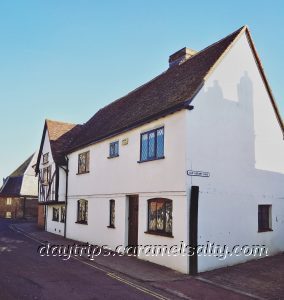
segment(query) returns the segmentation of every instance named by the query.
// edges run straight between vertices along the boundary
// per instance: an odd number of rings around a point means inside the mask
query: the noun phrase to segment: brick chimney
[[[190,58],[195,54],[198,52],[189,48],[184,47],[184,48],[181,49],[173,54],[169,57],[169,67],[173,67],[173,66],[182,64],[184,62]]]

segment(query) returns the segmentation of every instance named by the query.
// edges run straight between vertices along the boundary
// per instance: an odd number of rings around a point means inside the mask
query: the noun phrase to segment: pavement
[[[80,260],[81,266],[79,272],[89,272],[90,270],[96,273],[96,281],[98,276],[97,271],[108,275],[107,281],[101,273],[98,280],[102,282],[101,289],[107,288],[107,298],[112,299],[120,299],[120,294],[129,293],[129,295],[123,295],[121,299],[154,299],[206,299],[214,300],[231,299],[235,300],[242,299],[284,299],[284,254],[264,258],[260,260],[251,261],[243,264],[202,273],[195,277],[185,275],[162,266],[145,261],[140,260],[134,257],[122,256],[97,256],[94,261],[90,261],[87,257],[81,257],[77,262]],[[75,243],[82,244],[74,240],[64,239],[63,237],[50,233],[38,229],[35,223],[25,222],[9,225],[15,231],[14,234],[21,235],[35,244],[37,243],[37,247],[33,249],[33,255],[40,259],[39,253],[35,253],[41,242],[48,242],[55,245],[72,245]],[[87,293],[83,297],[77,298],[77,295],[70,295],[68,299],[99,299],[106,298],[101,290],[97,297],[91,296]],[[44,257],[51,261],[60,260],[60,264],[53,265],[55,273],[59,265],[62,271],[69,266],[62,259]],[[113,295],[112,284],[108,282],[109,277],[120,284],[119,293],[116,291]],[[1,243],[0,246],[0,275],[2,270],[1,261]],[[1,280],[0,278],[0,300],[1,298]],[[75,281],[71,289],[76,287]],[[44,297],[30,299],[45,299]],[[88,282],[81,282],[88,286]],[[104,287],[109,284],[111,288]],[[64,299],[62,298],[57,298],[51,297],[54,299]],[[52,272],[51,266],[49,266],[50,271]]]

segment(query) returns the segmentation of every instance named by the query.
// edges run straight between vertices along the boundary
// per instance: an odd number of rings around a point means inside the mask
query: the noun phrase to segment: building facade
[[[40,175],[40,189],[48,183],[50,192],[42,192],[50,198],[39,198],[46,208],[46,230],[63,235],[69,238],[102,246],[106,245],[114,251],[118,247],[156,245],[179,248],[181,244],[196,247],[210,243],[231,249],[238,245],[265,245],[270,255],[284,250],[284,193],[283,124],[249,32],[246,26],[199,52],[184,48],[171,56],[169,69],[146,84],[100,110],[84,126],[72,125],[60,142],[56,142],[47,134],[48,123],[46,123],[38,159],[37,170]],[[195,250],[194,255],[148,255],[140,252],[137,257],[186,273],[196,273],[242,262],[256,257],[244,255],[228,255],[225,260],[217,256],[199,255]],[[51,166],[50,175],[43,175],[44,158],[48,152],[50,156],[45,168]],[[55,163],[50,153],[60,153],[62,159],[59,165]],[[56,152],[51,146],[56,143]]]
[[[3,180],[3,184],[0,190],[0,216],[6,218],[37,218],[38,194],[38,183],[35,177],[35,171],[33,167],[36,163],[37,153],[30,157],[20,166],[11,174]]]

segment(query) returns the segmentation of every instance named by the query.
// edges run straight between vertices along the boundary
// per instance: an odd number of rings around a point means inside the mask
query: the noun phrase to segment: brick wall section
[[[6,218],[7,214],[8,213],[6,212],[11,213],[11,218],[15,219],[18,218],[23,218],[25,213],[25,218],[37,218],[37,199],[35,198],[27,198],[24,202],[24,198],[15,197],[8,197],[10,198],[12,199],[11,204],[7,204],[7,197],[1,197],[0,200],[0,217]]]
[[[38,222],[37,220],[38,226],[40,228],[44,228],[45,223],[44,216],[44,205],[38,205],[38,220],[37,218]]]
[[[23,200],[17,197],[9,197],[13,200],[12,201],[11,205],[7,205],[7,197],[1,197],[0,200],[0,216],[5,218],[7,212],[11,212],[11,218],[22,218],[23,216]]]

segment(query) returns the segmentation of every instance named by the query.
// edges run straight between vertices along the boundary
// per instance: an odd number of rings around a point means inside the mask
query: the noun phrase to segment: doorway
[[[138,215],[139,203],[139,199],[138,195],[129,195],[128,198],[129,203],[128,222],[128,247],[131,247],[131,253],[135,254],[138,243]]]

